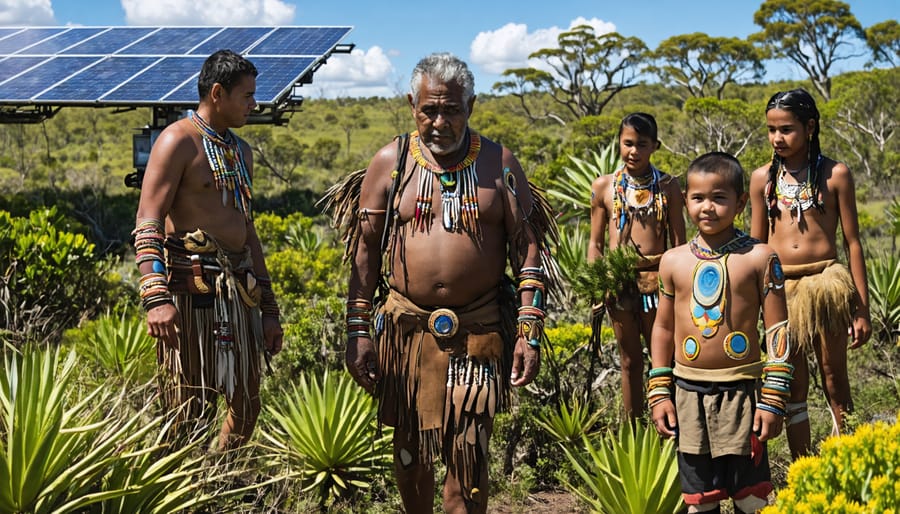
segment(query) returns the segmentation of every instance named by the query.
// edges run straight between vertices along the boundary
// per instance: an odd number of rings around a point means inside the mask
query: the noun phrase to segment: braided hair
[[[811,187],[813,199],[813,205],[820,211],[824,211],[824,204],[820,187],[821,150],[819,137],[820,127],[820,115],[813,98],[805,89],[800,88],[792,90],[777,92],[769,99],[766,110],[779,109],[792,113],[805,127],[811,119],[816,121],[808,145],[808,171],[807,180]],[[774,151],[768,174],[768,180],[765,191],[771,230],[774,231],[774,223],[779,213],[776,190],[779,171],[783,164],[782,158]]]

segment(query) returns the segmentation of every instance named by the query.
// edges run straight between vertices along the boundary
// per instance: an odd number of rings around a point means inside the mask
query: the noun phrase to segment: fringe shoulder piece
[[[356,253],[361,235],[359,222],[361,213],[359,204],[361,193],[361,185],[368,169],[364,168],[352,172],[343,179],[328,189],[323,197],[316,205],[320,205],[325,212],[331,212],[332,226],[338,230],[345,245],[344,261],[348,261]],[[409,151],[409,143],[410,137],[408,132],[394,137],[398,144],[397,155],[397,161],[394,166],[394,170],[392,184],[387,198],[384,229],[381,242],[381,252],[385,251],[387,247],[387,237],[392,229],[393,211],[395,207],[394,202],[400,181],[406,170],[406,157]]]
[[[366,173],[367,169],[363,168],[350,173],[343,179],[329,188],[316,205],[321,207],[324,212],[330,213],[332,226],[339,231],[342,240],[345,244],[344,261],[349,260],[355,253],[360,239],[359,208],[359,200],[361,192],[361,185]]]
[[[533,199],[531,212],[523,213],[524,222],[528,224],[535,233],[539,247],[541,262],[545,275],[545,285],[548,295],[556,300],[561,300],[562,286],[563,282],[560,268],[554,253],[559,244],[559,234],[554,211],[548,200],[543,189],[528,181],[529,188]],[[520,230],[516,238],[524,238],[524,231]]]

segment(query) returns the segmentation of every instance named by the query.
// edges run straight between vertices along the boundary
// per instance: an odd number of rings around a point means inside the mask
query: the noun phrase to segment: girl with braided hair
[[[837,434],[843,428],[845,415],[853,409],[847,370],[848,331],[852,339],[849,348],[859,347],[867,341],[871,332],[866,271],[858,224],[854,180],[847,165],[822,155],[819,138],[820,118],[814,98],[802,88],[774,93],[766,106],[766,121],[769,140],[774,150],[772,160],[754,171],[750,180],[751,218],[751,235],[773,247],[781,259],[788,305],[789,335],[796,351],[791,359],[795,369],[786,421],[789,444],[793,458],[809,453],[811,445],[807,401],[809,381],[808,352],[815,355]],[[839,225],[849,265],[838,262],[837,239]]]

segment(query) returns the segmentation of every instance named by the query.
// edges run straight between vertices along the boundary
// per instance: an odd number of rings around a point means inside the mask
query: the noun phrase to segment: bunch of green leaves
[[[70,231],[68,222],[53,208],[32,211],[28,218],[15,218],[0,210],[0,325],[4,339],[18,345],[28,341],[42,342],[60,337],[64,329],[72,326],[86,314],[90,313],[105,299],[106,285],[104,278],[106,263],[96,257],[94,245],[81,234]]]
[[[878,338],[884,341],[891,340],[891,335],[900,331],[900,258],[895,254],[871,260],[869,264],[870,315]]]
[[[589,263],[585,262],[574,272],[570,282],[575,293],[579,296],[587,299],[593,304],[603,301],[608,297],[620,294],[629,287],[633,287],[637,277],[636,265],[639,258],[635,249],[627,244],[609,250],[602,256]]]
[[[567,445],[560,445],[580,480],[576,483],[564,479],[564,486],[588,504],[592,511],[613,514],[645,513],[650,514],[668,514],[678,512],[683,506],[674,443],[671,439],[662,441],[655,430],[640,423],[624,423],[617,434],[610,432],[598,439],[582,435],[583,449],[579,450]]]
[[[303,492],[315,492],[321,506],[325,506],[337,499],[345,499],[360,490],[369,488],[375,479],[390,469],[392,461],[389,433],[376,435],[376,410],[372,398],[345,373],[338,374],[326,372],[320,381],[315,375],[302,374],[297,381],[278,403],[269,403],[267,410],[272,420],[271,425],[262,430],[263,446],[271,451],[271,459],[282,464],[289,470],[286,476],[300,479]]]

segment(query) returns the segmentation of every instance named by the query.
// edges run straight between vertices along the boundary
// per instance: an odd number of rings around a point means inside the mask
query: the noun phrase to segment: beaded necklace
[[[699,236],[695,236],[689,243],[689,247],[694,256],[702,260],[712,260],[717,259],[725,254],[732,253],[747,246],[751,246],[758,243],[758,240],[738,229],[734,229],[734,237],[727,242],[715,249],[712,249],[701,246],[699,242]]]
[[[759,242],[740,230],[735,229],[735,235],[731,240],[715,249],[706,248],[700,245],[697,235],[689,243],[690,251],[699,259],[694,268],[692,276],[692,295],[690,304],[692,321],[701,331],[701,335],[706,338],[713,337],[724,320],[726,311],[727,271],[727,258],[732,252]]]
[[[473,131],[469,131],[469,147],[466,157],[458,163],[448,168],[443,168],[427,160],[422,153],[418,131],[413,131],[411,135],[410,151],[420,169],[415,215],[415,227],[423,232],[430,224],[433,210],[432,205],[434,183],[433,176],[437,176],[441,191],[442,225],[446,231],[453,232],[465,230],[473,234],[478,234],[478,209],[477,186],[478,181],[476,163],[481,147],[481,136]]]
[[[249,221],[251,214],[252,182],[245,164],[238,139],[231,130],[226,130],[224,135],[217,133],[196,111],[188,110],[188,117],[200,134],[204,149],[217,187],[222,193],[222,205],[228,205],[229,192],[233,192],[235,208],[242,212]]]
[[[617,227],[620,232],[624,229],[629,218],[634,217],[642,220],[655,213],[657,221],[662,222],[665,218],[667,210],[667,200],[665,195],[660,192],[660,186],[661,172],[651,165],[649,175],[642,177],[634,177],[625,172],[624,168],[616,171],[613,180],[613,217],[617,223]]]
[[[782,161],[780,167],[776,185],[776,192],[777,200],[791,213],[791,221],[794,222],[793,213],[796,213],[797,223],[801,221],[803,212],[815,205],[815,196],[810,179],[813,175],[813,168],[807,164],[807,173],[805,179],[796,183],[789,183],[784,179],[789,172]],[[816,169],[819,166],[822,156],[820,155],[816,164]]]

